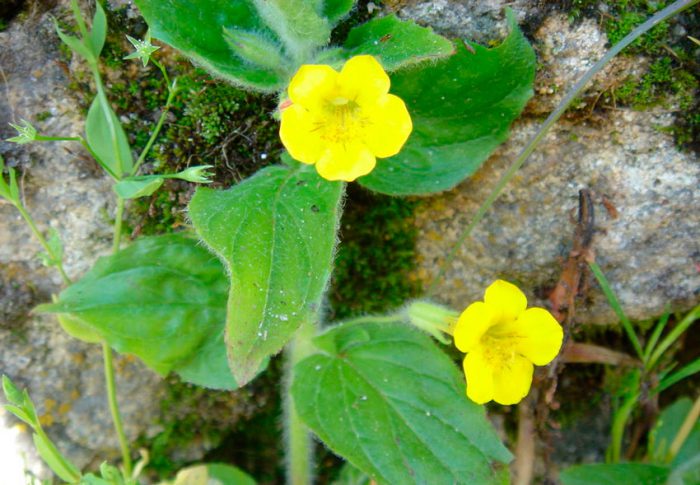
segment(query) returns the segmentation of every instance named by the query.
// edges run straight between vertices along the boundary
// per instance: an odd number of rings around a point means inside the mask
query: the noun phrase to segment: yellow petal
[[[482,337],[493,324],[496,323],[496,314],[491,307],[482,302],[475,302],[468,306],[458,319],[453,335],[455,344],[459,350],[466,353],[471,352],[477,348]]]
[[[412,130],[412,121],[404,102],[397,96],[389,94],[380,97],[374,105],[364,105],[363,114],[368,120],[366,143],[375,156],[382,158],[393,156],[398,153],[408,138]]]
[[[338,77],[338,83],[343,97],[354,101],[363,106],[368,103],[374,103],[377,98],[388,93],[390,86],[390,79],[382,67],[376,59],[369,55],[360,55],[352,58],[345,63]]]
[[[524,311],[513,324],[508,326],[519,337],[515,348],[518,353],[537,365],[546,365],[552,361],[560,351],[563,339],[563,329],[550,312],[542,308],[533,307]]]
[[[519,402],[528,394],[532,381],[534,368],[531,362],[523,357],[516,355],[508,364],[501,367],[497,367],[493,373],[493,399],[500,404],[505,405],[515,404]]]
[[[322,142],[312,114],[305,108],[297,104],[294,104],[284,109],[281,114],[280,137],[283,144],[293,158],[301,162],[309,164],[316,163],[321,157],[323,151]]]
[[[495,309],[499,312],[499,321],[506,322],[515,320],[527,307],[527,301],[526,297],[518,287],[510,283],[503,280],[497,280],[486,289],[485,293],[484,302]]]
[[[316,166],[318,173],[324,178],[331,181],[340,180],[350,182],[363,175],[365,175],[372,171],[376,164],[376,159],[369,149],[358,143],[350,144],[332,144],[326,148]]]
[[[293,103],[299,104],[309,109],[316,109],[323,105],[327,99],[335,96],[335,93],[338,89],[338,72],[327,65],[302,65],[292,79],[288,88],[289,95]]]
[[[463,368],[465,373],[467,384],[467,397],[478,404],[483,404],[494,399],[494,388],[493,371],[489,362],[484,357],[483,353],[478,350],[467,354],[463,362]]]

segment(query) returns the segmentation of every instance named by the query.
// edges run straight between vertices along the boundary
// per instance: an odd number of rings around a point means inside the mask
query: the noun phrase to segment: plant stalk
[[[20,201],[15,206],[29,227],[48,255],[57,263],[56,266],[65,285],[70,285],[71,281],[64,270],[62,261],[54,253],[48,244],[42,233],[38,229],[33,219],[24,207]]]
[[[655,14],[642,24],[636,28],[608,51],[574,86],[541,126],[536,134],[521,152],[515,161],[511,164],[498,181],[486,200],[482,203],[478,210],[460,236],[441,266],[438,272],[428,287],[427,296],[432,296],[437,289],[437,285],[456,256],[459,250],[470,235],[475,226],[479,223],[500,195],[502,191],[537,147],[549,130],[568,108],[583,90],[591,79],[599,72],[621,51],[642,35],[663,21],[698,3],[700,0],[679,0]]]
[[[678,453],[700,418],[700,395],[694,403],[691,409],[682,424],[669,449],[669,455],[670,453],[669,461],[672,461]]]
[[[164,107],[156,125],[146,145],[140,154],[132,169],[131,174],[132,176],[136,174],[152,147],[163,125],[177,91],[176,89],[169,87],[169,91],[165,106]]]
[[[123,461],[123,470],[126,477],[132,477],[132,463],[129,446],[128,442],[125,435],[116,395],[116,388],[112,350],[107,342],[102,343],[104,363],[105,379],[109,406],[113,421],[116,433],[117,433]]]
[[[313,441],[309,431],[296,412],[291,390],[293,379],[293,370],[295,365],[313,352],[313,345],[311,341],[316,332],[316,325],[312,322],[305,322],[297,331],[294,337],[285,350],[285,359],[283,407],[284,413],[286,480],[289,485],[312,485],[314,474],[313,449]]]
[[[112,250],[114,254],[119,251],[121,240],[123,217],[125,202],[123,198],[119,197],[117,199],[117,205],[114,224],[113,229],[113,243]]]

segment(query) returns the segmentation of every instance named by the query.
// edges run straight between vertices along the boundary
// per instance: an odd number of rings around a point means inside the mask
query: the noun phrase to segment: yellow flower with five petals
[[[503,405],[516,404],[529,393],[534,370],[533,365],[543,366],[551,362],[559,352],[563,338],[563,328],[547,310],[535,307],[527,309],[527,297],[514,285],[502,280],[497,280],[486,289],[484,300],[473,303],[461,314],[454,329],[454,342],[458,349],[467,354],[463,363],[467,384],[467,396],[479,405],[493,400]]]
[[[390,79],[377,60],[370,55],[359,55],[348,60],[339,72],[327,65],[303,65],[294,76],[288,89],[291,104],[282,107],[280,135],[283,144],[293,158],[307,164],[315,164],[318,173],[325,179],[351,181],[372,171],[376,164],[376,158],[390,157],[398,153],[412,131],[412,121],[404,103],[399,97],[389,94]]]

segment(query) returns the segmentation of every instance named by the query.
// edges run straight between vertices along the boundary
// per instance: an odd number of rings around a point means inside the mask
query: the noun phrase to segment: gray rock
[[[502,38],[507,32],[507,23],[505,17],[505,7],[511,7],[520,23],[536,9],[536,3],[525,0],[483,0],[479,1],[463,0],[458,1],[450,0],[423,0],[403,7],[399,12],[399,16],[403,18],[412,19],[421,24],[430,26],[437,32],[452,37],[457,37],[486,44],[490,41]]]
[[[61,290],[61,282],[56,272],[41,266],[37,258],[41,248],[14,208],[7,203],[0,206],[0,293],[3,319],[0,324],[0,369],[23,387],[28,388],[49,434],[63,451],[81,467],[118,458],[118,445],[106,401],[100,347],[71,339],[60,328],[55,318],[48,316],[27,316],[31,307]],[[75,279],[88,270],[98,256],[109,253],[111,236],[110,217],[115,208],[109,182],[77,144],[46,143],[17,146],[2,141],[0,149],[8,165],[17,167],[21,172],[22,190],[27,207],[44,233],[50,228],[58,230],[65,247],[65,269]],[[80,107],[67,88],[68,81],[58,55],[58,42],[52,22],[47,14],[34,14],[22,23],[14,23],[0,35],[0,64],[4,76],[0,101],[0,138],[14,134],[7,124],[25,118],[31,121],[45,134],[75,136],[83,131]],[[132,440],[152,427],[159,415],[159,396],[163,386],[160,379],[140,363],[128,358],[116,358],[117,384],[127,434]],[[26,459],[29,470],[42,477],[49,476],[36,455],[29,432],[17,432],[16,419],[4,413],[0,419],[2,440],[17,439],[17,444],[1,457],[7,461],[0,468],[9,473]],[[3,483],[25,483],[21,477],[9,479]]]
[[[482,297],[486,286],[499,277],[521,284],[532,303],[544,305],[543,296],[554,286],[560,274],[562,262],[571,248],[573,229],[571,217],[578,204],[577,193],[580,188],[591,188],[596,195],[597,230],[594,246],[597,257],[628,315],[634,319],[648,319],[662,314],[668,303],[675,310],[686,310],[700,301],[700,217],[697,195],[700,178],[700,165],[695,154],[680,152],[664,129],[674,124],[674,113],[665,109],[643,112],[626,109],[610,109],[605,116],[592,116],[579,122],[558,122],[461,249],[436,291],[439,298],[459,310]],[[417,246],[421,268],[419,278],[429,281],[497,180],[535,133],[542,119],[527,117],[515,123],[511,138],[485,164],[476,175],[451,192],[429,199],[416,220],[421,232]],[[541,63],[536,96],[527,111],[532,114],[548,112],[575,81],[603,53],[606,39],[593,23],[570,25],[562,15],[548,18],[537,32],[535,42]],[[599,289],[593,288],[585,305],[578,305],[577,320],[586,323],[610,323],[618,321]],[[593,90],[605,89],[605,83],[624,73],[624,64],[617,64]],[[620,215],[614,219],[601,204],[603,196],[616,207]],[[642,65],[647,62],[644,58],[618,62]],[[543,80],[556,85],[554,91],[541,84]]]

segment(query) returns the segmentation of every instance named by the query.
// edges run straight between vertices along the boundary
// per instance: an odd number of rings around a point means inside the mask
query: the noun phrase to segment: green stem
[[[151,135],[146,145],[135,163],[131,173],[132,176],[135,175],[152,147],[162,127],[177,90],[169,88],[168,98],[154,130]]]
[[[112,350],[107,342],[102,342],[105,377],[109,405],[116,433],[117,433],[123,461],[123,470],[126,477],[132,477],[132,462],[128,442],[125,435],[116,395],[116,389]]]
[[[427,292],[428,296],[433,295],[439,282],[456,256],[459,250],[471,233],[474,228],[482,219],[500,195],[502,191],[536,148],[552,126],[563,114],[584,89],[590,80],[610,62],[617,54],[642,35],[664,20],[679,13],[695,4],[700,0],[679,0],[655,14],[625,37],[608,51],[574,86],[571,90],[544,122],[534,137],[521,152],[517,158],[500,178],[491,192],[460,236],[429,286]]]
[[[659,344],[657,348],[652,353],[647,365],[649,369],[653,368],[666,350],[698,319],[700,318],[700,305],[698,305],[689,312],[669,333]]]
[[[589,262],[589,266],[599,284],[609,303],[618,317],[639,358],[642,360],[644,359],[644,353],[640,342],[634,330],[630,321],[624,312],[618,300],[607,279],[599,266],[596,262]]]
[[[40,436],[49,449],[51,454],[55,460],[59,462],[64,473],[70,474],[70,483],[79,483],[83,477],[80,472],[73,463],[68,460],[58,449],[50,438],[46,434],[41,425],[37,422],[37,426],[33,427],[34,431]]]
[[[122,228],[123,216],[125,201],[121,197],[117,197],[117,205],[114,224],[113,231],[113,248],[112,246],[113,253],[116,253],[120,248]]]
[[[54,253],[41,232],[38,229],[30,214],[25,209],[21,202],[18,202],[15,206],[33,233],[51,259],[56,262],[56,266],[65,285],[71,285],[71,280],[67,275],[63,267],[63,264],[60,257]]]
[[[691,409],[682,424],[669,449],[669,462],[673,460],[680,450],[697,423],[700,416],[700,397],[698,397],[694,403]]]
[[[293,369],[296,364],[314,351],[311,341],[316,331],[316,326],[311,322],[305,322],[297,331],[294,337],[285,350],[285,371],[283,404],[284,416],[287,483],[291,485],[310,485],[313,480],[313,442],[308,429],[302,422],[296,412],[291,391],[291,387],[293,380]]]
[[[52,136],[48,136],[38,135],[35,137],[35,141],[81,141],[81,137],[70,137]]]
[[[623,404],[614,415],[611,433],[611,444],[609,458],[609,463],[619,463],[622,453],[622,446],[626,425],[639,399],[638,386],[637,389],[633,394],[629,394]]]
[[[128,477],[132,477],[132,461],[128,442],[126,438],[116,396],[116,389],[112,350],[107,342],[102,343],[104,366],[104,370],[108,401],[111,414],[114,426],[118,439],[122,456],[124,473]],[[118,198],[114,225],[113,242],[113,253],[116,253],[119,249],[121,238],[121,231],[124,208],[124,199]]]

